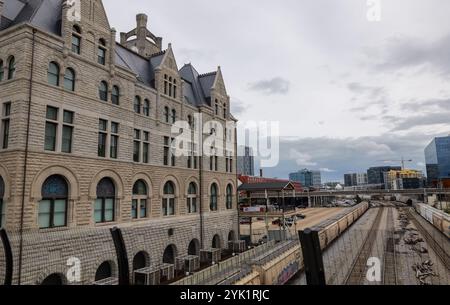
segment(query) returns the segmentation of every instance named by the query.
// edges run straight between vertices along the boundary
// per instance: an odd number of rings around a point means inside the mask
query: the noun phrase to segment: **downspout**
[[[27,167],[29,148],[30,125],[31,117],[31,104],[32,96],[34,67],[35,55],[35,39],[37,30],[33,28],[32,43],[32,50],[31,67],[29,85],[28,111],[27,116],[26,142],[25,147],[25,153],[23,170],[22,193],[21,211],[20,228],[19,254],[18,271],[18,285],[21,285],[22,266],[23,246],[23,237],[24,215],[25,201],[26,181]]]
[[[199,108],[199,121],[197,125],[199,138],[199,185],[200,192],[199,201],[200,224],[200,239],[201,249],[204,249],[204,230],[203,207],[203,132],[202,134],[203,128],[203,122],[201,110]]]

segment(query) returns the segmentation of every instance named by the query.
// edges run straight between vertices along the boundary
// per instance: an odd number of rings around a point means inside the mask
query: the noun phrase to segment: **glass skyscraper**
[[[425,152],[426,165],[428,181],[429,185],[433,185],[436,186],[440,180],[445,179],[450,179],[450,136],[445,137],[437,137],[426,147]]]

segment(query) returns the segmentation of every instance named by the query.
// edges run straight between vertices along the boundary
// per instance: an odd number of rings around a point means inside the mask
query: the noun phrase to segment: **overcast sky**
[[[265,169],[265,176],[287,177],[289,172],[304,168],[324,170],[324,180],[343,180],[343,173],[364,171],[371,166],[387,164],[379,160],[415,159],[407,166],[424,170],[424,149],[434,136],[443,136],[450,133],[450,0],[381,0],[381,22],[368,22],[366,0],[169,0],[132,0],[122,1],[104,0],[111,24],[119,32],[135,28],[135,14],[142,12],[149,16],[149,29],[164,40],[164,46],[172,42],[179,67],[190,62],[202,73],[213,71],[221,65],[228,91],[232,99],[234,114],[240,121],[261,120],[280,122],[281,144],[281,161],[278,167]]]

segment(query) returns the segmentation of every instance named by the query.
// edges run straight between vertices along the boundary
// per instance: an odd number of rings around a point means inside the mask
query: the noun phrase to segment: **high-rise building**
[[[425,152],[426,165],[428,184],[431,186],[436,186],[443,182],[447,185],[450,178],[450,136],[445,137],[437,137],[426,147]]]
[[[136,28],[120,35],[120,43],[116,42],[117,32],[111,27],[101,0],[81,0],[78,13],[74,1],[56,0],[25,1],[0,0],[0,227],[6,230],[10,242],[11,258],[7,257],[0,241],[0,286],[6,277],[6,266],[13,266],[12,284],[65,284],[68,259],[79,258],[82,269],[78,284],[133,282],[135,271],[146,268],[155,276],[154,281],[171,279],[177,258],[192,255],[199,259],[201,250],[228,248],[228,243],[238,239],[236,155],[235,137],[217,133],[220,142],[231,142],[227,151],[210,157],[198,153],[201,143],[215,134],[212,125],[234,136],[235,130],[225,129],[229,122],[236,122],[230,111],[230,101],[220,67],[214,72],[199,74],[190,63],[179,69],[171,44],[163,50],[162,41],[147,28],[147,15],[138,14]],[[177,120],[191,124],[192,144],[182,157],[173,152],[173,125]],[[210,127],[211,132],[202,134],[203,127]]]
[[[366,185],[368,184],[367,173],[351,173],[349,174],[345,174],[344,177],[345,187],[350,187],[355,186]]]
[[[385,180],[386,173],[392,170],[401,170],[401,167],[385,166],[381,167],[374,167],[370,168],[367,172],[368,180],[368,184],[371,185],[377,185],[382,189],[386,188],[386,182],[385,184],[386,178]]]
[[[303,169],[299,171],[294,173],[289,174],[289,179],[292,181],[299,182],[305,187],[320,187],[322,183],[321,180],[321,172],[319,171],[314,171],[306,169]]]
[[[253,150],[251,147],[243,146],[239,146],[238,148],[237,165],[237,172],[239,175],[250,176],[254,176],[255,174],[255,170],[254,166],[255,162],[254,157]]]
[[[356,186],[357,184],[357,175],[356,173],[352,173],[350,174],[345,174],[344,177],[345,187],[349,187]]]

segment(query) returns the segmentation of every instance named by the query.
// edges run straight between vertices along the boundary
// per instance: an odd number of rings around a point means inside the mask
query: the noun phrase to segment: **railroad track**
[[[376,217],[362,246],[359,252],[357,257],[354,262],[349,273],[346,278],[345,283],[347,285],[361,285],[364,281],[366,273],[366,265],[371,253],[372,248],[377,236],[378,231],[383,213],[384,208],[379,208]]]
[[[406,215],[409,221],[414,225],[421,235],[425,240],[428,246],[432,248],[435,253],[439,258],[442,262],[446,268],[450,270],[450,255],[445,250],[433,237],[427,229],[423,227],[421,223],[417,220],[410,208],[405,209]]]
[[[387,231],[386,242],[384,250],[383,278],[383,285],[398,285],[397,278],[397,274],[396,263],[397,261],[395,247],[395,226],[393,214],[393,208],[388,208],[387,221]]]

